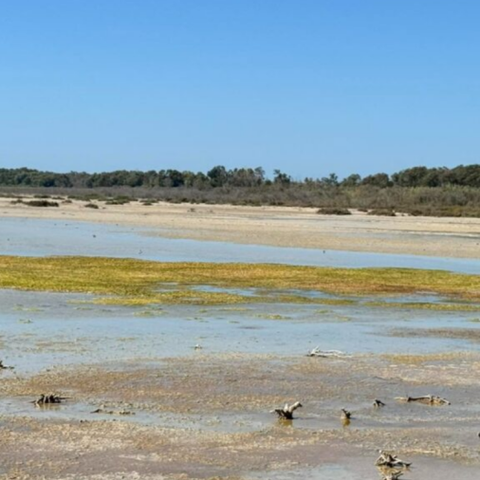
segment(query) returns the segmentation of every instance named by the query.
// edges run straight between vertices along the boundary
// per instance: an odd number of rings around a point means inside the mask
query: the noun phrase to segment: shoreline
[[[121,205],[107,205],[101,201],[91,201],[99,208],[84,208],[88,202],[77,200],[65,203],[58,199],[59,207],[33,207],[20,203],[13,204],[14,198],[0,197],[0,218],[26,218],[48,220],[65,220],[140,227],[148,230],[147,234],[167,238],[225,242],[229,243],[328,250],[415,255],[454,258],[480,259],[480,218],[424,217],[398,216],[394,217],[370,216],[363,212],[352,210],[352,215],[344,216],[318,215],[315,208],[285,207],[260,207],[221,205],[156,203],[148,206],[137,202]]]

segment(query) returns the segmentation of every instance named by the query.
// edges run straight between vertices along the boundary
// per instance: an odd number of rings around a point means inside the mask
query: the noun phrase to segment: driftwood
[[[329,357],[338,358],[346,358],[350,356],[346,354],[347,353],[337,350],[329,350],[323,351],[317,346],[308,353],[307,356],[310,357],[331,358]]]
[[[298,408],[302,407],[301,403],[297,401],[293,404],[289,406],[287,402],[284,407],[281,409],[275,409],[270,412],[271,413],[276,413],[279,417],[284,419],[291,420],[293,419],[293,412]]]
[[[373,407],[378,408],[384,407],[385,405],[385,403],[378,399],[375,399],[373,403]]]
[[[127,410],[107,410],[103,408],[99,408],[89,413],[95,414],[94,413],[108,414],[111,415],[135,415],[135,412],[134,412]]]
[[[61,402],[65,400],[69,397],[64,397],[57,395],[52,394],[48,394],[48,395],[43,394],[36,400],[32,401],[36,406],[40,406],[54,404],[58,404],[63,403]]]
[[[5,369],[14,369],[14,367],[12,366],[8,366],[4,365],[2,360],[0,360],[0,370]]]
[[[450,405],[449,401],[441,397],[433,395],[424,395],[426,396],[413,397],[407,396],[409,397],[396,397],[396,400],[407,403],[412,402],[416,402],[428,405],[440,406],[443,405]]]
[[[380,474],[382,480],[397,480],[403,475],[406,470],[408,470],[411,464],[410,462],[406,462],[391,453],[380,450],[380,455],[376,460],[375,464]]]
[[[398,469],[403,470],[407,469],[411,466],[411,462],[406,462],[402,460],[397,456],[385,451],[379,450],[380,455],[375,462],[375,466],[380,467],[384,467],[392,469]]]
[[[342,408],[341,411],[341,419],[344,420],[350,420],[352,415],[350,411],[349,411],[344,408]]]

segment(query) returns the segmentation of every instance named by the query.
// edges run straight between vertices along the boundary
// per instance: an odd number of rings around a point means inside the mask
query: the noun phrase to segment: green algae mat
[[[40,291],[87,293],[101,296],[100,302],[122,304],[149,304],[158,303],[181,304],[224,304],[266,302],[324,303],[349,300],[324,299],[306,294],[313,292],[355,297],[421,294],[435,294],[458,301],[480,301],[480,276],[454,273],[444,271],[390,268],[341,268],[298,266],[270,264],[159,262],[117,258],[91,257],[32,257],[0,256],[0,288]],[[255,289],[254,295],[244,289]]]

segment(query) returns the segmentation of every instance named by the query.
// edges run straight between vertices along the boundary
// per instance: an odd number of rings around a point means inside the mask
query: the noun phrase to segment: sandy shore
[[[66,204],[59,200],[59,207],[33,207],[20,203],[12,203],[13,198],[0,198],[0,217],[23,217],[45,219],[56,219],[147,227],[152,234],[170,238],[180,238],[275,246],[312,248],[316,249],[405,254],[458,258],[480,258],[480,218],[442,218],[399,216],[393,217],[370,216],[363,212],[353,211],[351,216],[333,216],[317,214],[315,209],[286,207],[247,207],[224,205],[199,205],[159,203],[151,205],[134,202],[123,205],[108,205],[103,202],[95,202],[99,208],[85,208],[86,202],[76,200]]]

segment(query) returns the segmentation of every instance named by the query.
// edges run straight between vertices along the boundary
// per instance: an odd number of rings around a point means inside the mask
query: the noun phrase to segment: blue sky
[[[269,176],[277,168],[297,178],[326,176],[333,171],[341,177],[351,174],[390,173],[416,165],[451,167],[480,161],[480,0],[226,0],[14,0],[0,3],[0,167],[32,167],[52,171],[108,171],[116,169],[158,170],[172,168],[205,172],[217,164],[228,168],[263,166]]]

